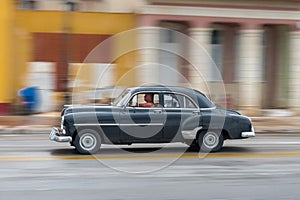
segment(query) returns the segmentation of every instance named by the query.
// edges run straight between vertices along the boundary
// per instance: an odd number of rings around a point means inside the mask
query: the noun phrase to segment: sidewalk
[[[45,113],[30,115],[18,115],[4,116],[0,116],[0,134],[5,134],[18,133],[22,134],[29,133],[42,133],[49,134],[52,128],[52,127],[57,126],[56,127],[60,126],[60,112],[52,112],[50,113]]]
[[[0,116],[0,134],[4,134],[19,133],[23,134],[28,133],[42,133],[49,134],[53,126],[60,127],[60,112],[52,112],[50,113],[45,113],[32,115],[10,116]],[[262,133],[300,133],[300,116],[292,116],[288,117],[251,117],[254,126],[255,132],[259,134]]]

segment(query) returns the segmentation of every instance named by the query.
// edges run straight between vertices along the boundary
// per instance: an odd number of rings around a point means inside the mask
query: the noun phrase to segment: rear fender
[[[193,130],[203,125],[202,124],[201,116],[197,115],[193,116],[192,116],[188,118],[182,123],[182,127],[181,130]]]

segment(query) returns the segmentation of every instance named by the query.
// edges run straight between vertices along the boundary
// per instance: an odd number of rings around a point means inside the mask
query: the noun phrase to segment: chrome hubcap
[[[219,138],[217,134],[213,132],[207,132],[204,136],[203,140],[203,144],[208,148],[212,149],[216,147],[217,146],[219,142]]]
[[[85,134],[80,137],[80,142],[79,140],[80,145],[83,149],[88,151],[91,150],[96,147],[97,141],[96,137],[92,134],[91,133],[87,133]]]

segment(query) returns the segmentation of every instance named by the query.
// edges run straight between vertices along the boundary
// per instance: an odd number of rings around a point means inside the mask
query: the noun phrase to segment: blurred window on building
[[[19,8],[20,9],[29,10],[33,10],[37,9],[37,1],[35,0],[21,0],[18,2]]]
[[[137,0],[77,0],[78,4],[80,4],[79,9],[80,11],[85,12],[104,12],[123,13],[133,13],[140,9],[143,5],[147,4],[147,1]]]
[[[16,0],[16,3],[17,9],[26,10],[48,10],[67,11],[78,11],[80,6],[78,2],[74,0]]]
[[[263,50],[262,49],[263,58],[265,59],[262,59],[262,67],[263,65],[262,72],[262,81],[266,81],[266,65],[267,49],[267,34],[266,27],[263,32],[262,42],[262,46]]]
[[[139,9],[139,7],[145,4],[144,1],[136,0],[125,0],[127,1],[121,0],[13,0],[16,1],[17,9],[30,10],[40,10],[63,11],[70,11],[93,12],[104,12],[125,13],[132,13]]]
[[[68,1],[65,3],[67,6],[66,10],[69,11],[76,11],[77,9],[77,3],[76,3],[72,1]]]
[[[162,29],[161,31],[161,35],[160,39],[162,43],[175,43],[175,37],[174,30],[168,29]]]
[[[212,65],[210,75],[210,81],[220,81],[221,76],[222,78],[223,59],[223,54],[222,35],[222,31],[216,29],[212,31],[211,38],[211,54],[213,62]]]

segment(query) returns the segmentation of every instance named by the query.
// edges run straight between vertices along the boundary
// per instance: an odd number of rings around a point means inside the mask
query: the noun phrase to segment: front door
[[[153,106],[149,106],[143,99],[146,93],[140,93],[133,96],[130,101],[120,114],[120,124],[119,124],[121,132],[121,139],[123,143],[146,142],[159,142],[162,138],[162,132],[164,124],[164,117],[163,109],[159,103],[159,94],[151,93],[153,102]]]

